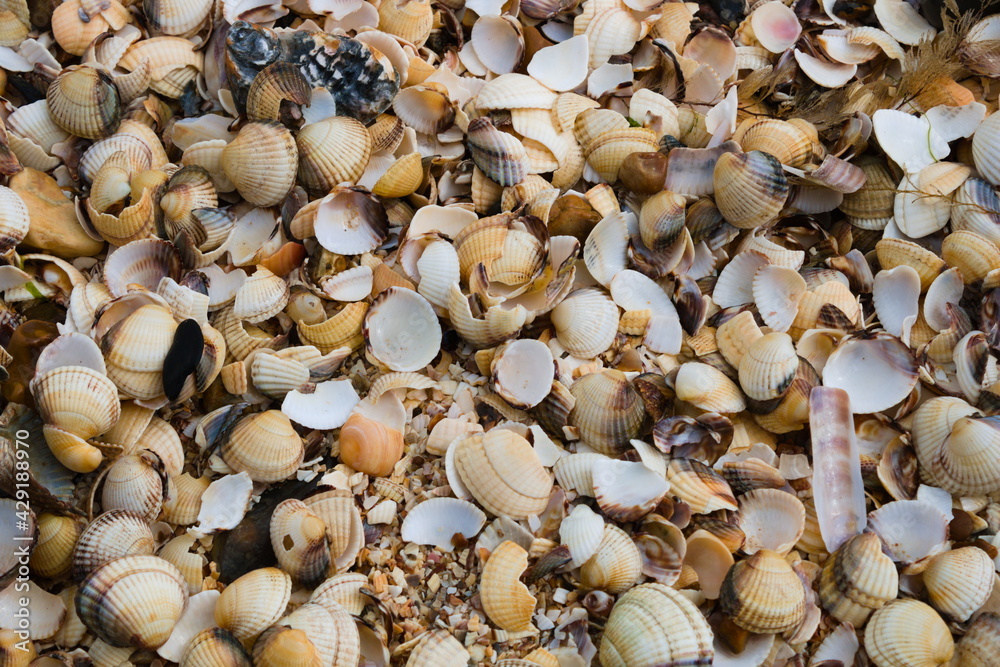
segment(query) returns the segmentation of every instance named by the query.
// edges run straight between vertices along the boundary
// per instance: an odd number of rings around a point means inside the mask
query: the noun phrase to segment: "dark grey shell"
[[[309,31],[282,33],[239,20],[231,26],[227,34],[225,64],[226,76],[238,110],[244,114],[249,88],[256,74],[269,65],[280,60],[298,66],[306,79],[313,87],[326,87],[335,99],[338,115],[353,117],[367,125],[380,113],[389,107],[400,86],[399,75],[386,58],[362,42],[350,38]]]

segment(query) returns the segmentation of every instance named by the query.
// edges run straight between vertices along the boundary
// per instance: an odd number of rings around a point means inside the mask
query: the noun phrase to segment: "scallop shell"
[[[235,318],[253,323],[258,323],[266,320],[276,315],[284,309],[288,302],[290,292],[289,285],[281,277],[276,275],[263,266],[258,266],[256,271],[243,284],[237,291],[232,313]]]
[[[712,641],[713,634],[702,614],[694,604],[680,592],[661,584],[645,584],[631,589],[616,602],[609,617],[600,647],[600,661],[607,667],[629,667],[642,664],[707,666],[713,664],[714,656]]]
[[[673,458],[667,466],[667,478],[671,486],[671,493],[689,505],[693,513],[705,514],[722,509],[737,510],[738,506],[729,485],[722,476],[696,459]]]
[[[242,417],[219,449],[223,460],[235,471],[248,473],[254,481],[267,482],[281,481],[292,475],[302,462],[304,451],[301,439],[295,431],[288,417],[278,410],[270,410]]]
[[[250,122],[242,128],[236,138],[226,146],[222,154],[222,166],[227,178],[235,185],[241,196],[249,202],[257,206],[272,206],[281,202],[294,184],[298,167],[298,152],[295,140],[285,127],[273,121]]]
[[[333,187],[345,182],[356,182],[361,176],[372,154],[372,138],[364,126],[353,118],[337,116],[305,126],[299,133],[296,140],[298,148],[298,177],[301,184],[310,192],[318,196],[328,193]]]
[[[862,414],[880,412],[905,399],[916,384],[918,375],[916,364],[909,349],[902,342],[887,333],[844,338],[829,358],[823,370],[824,385],[845,390],[850,397],[852,412]]]
[[[228,630],[216,627],[207,629],[200,632],[189,642],[179,664],[185,667],[252,667],[252,660],[238,639]]]
[[[326,578],[330,564],[330,551],[326,533],[327,528],[323,520],[314,513],[301,501],[294,499],[287,499],[278,504],[271,517],[270,526],[271,543],[279,564],[296,581],[307,587],[313,587]]]
[[[726,375],[714,367],[701,362],[687,362],[680,367],[675,380],[675,390],[677,398],[706,411],[725,413],[741,413],[746,407],[746,401],[738,386]]]
[[[986,667],[992,663],[996,654],[998,638],[1000,638],[998,623],[1000,623],[1000,615],[994,612],[983,612],[968,627],[967,631],[963,638],[957,642],[956,647],[955,659],[958,663],[970,667]]]
[[[789,188],[780,164],[775,157],[760,151],[751,151],[745,154],[725,153],[718,157],[714,172],[715,201],[726,221],[739,228],[749,229],[763,225],[776,218],[787,199]]]
[[[928,599],[931,605],[945,616],[963,622],[969,619],[975,611],[982,607],[993,591],[995,572],[992,561],[987,553],[977,547],[962,547],[937,555],[931,559],[923,573],[923,580],[927,589]]]
[[[330,555],[335,571],[342,572],[353,566],[364,543],[364,531],[360,514],[349,491],[340,489],[331,491],[324,491],[308,497],[303,501],[309,509],[321,518],[327,527],[327,535],[330,545]]]
[[[481,435],[473,435],[453,445],[458,473],[469,491],[486,510],[495,515],[521,519],[541,512],[546,506],[552,486],[552,479],[542,466],[538,456],[526,439],[506,429],[496,429]]]
[[[638,548],[627,533],[614,525],[605,524],[601,541],[589,559],[581,565],[580,576],[581,584],[586,587],[605,591],[610,594],[622,593],[636,585],[642,579],[642,557]]]
[[[739,499],[740,512],[739,525],[746,537],[742,548],[744,552],[751,554],[763,548],[782,554],[788,553],[801,538],[805,527],[805,509],[801,501],[793,495],[776,489],[762,488],[751,491]]]
[[[68,132],[76,136],[95,140],[109,137],[118,130],[121,119],[121,103],[118,91],[108,74],[96,68],[88,66],[73,66],[64,70],[50,85],[46,94],[49,110],[55,122]]]
[[[575,403],[569,415],[569,423],[578,429],[581,439],[588,445],[601,453],[610,454],[621,451],[627,446],[630,440],[636,438],[645,416],[645,408],[639,394],[621,371],[608,369],[597,373],[591,373],[577,380],[570,389]]]
[[[537,340],[519,340],[506,343],[498,348],[491,364],[494,386],[498,394],[514,407],[525,409],[532,408],[541,402],[549,392],[555,371],[555,364],[548,346]],[[550,363],[554,369],[552,378],[546,370]]]
[[[118,558],[136,555],[152,555],[154,548],[154,539],[147,523],[142,516],[127,510],[111,510],[100,515],[86,527],[76,542],[72,559],[73,579],[80,580],[102,565]]]
[[[552,310],[551,319],[560,343],[573,354],[581,358],[593,358],[607,350],[613,344],[619,325],[618,309],[610,297],[597,288],[585,288],[571,293]]]
[[[515,542],[505,541],[490,554],[483,570],[480,587],[480,593],[483,609],[494,625],[510,632],[517,632],[530,629],[536,601],[520,579],[528,564],[528,553]]]
[[[873,614],[865,629],[864,646],[869,656],[878,667],[910,667],[948,664],[954,653],[954,641],[946,624],[936,612],[927,604],[911,599],[901,599],[890,602]]]
[[[861,627],[867,620],[870,614],[898,596],[899,583],[895,565],[882,551],[880,539],[872,533],[862,533],[847,540],[824,564],[818,584],[819,600],[825,610],[839,621]]]
[[[181,574],[174,566],[156,556],[134,555],[117,559],[101,566],[88,575],[76,593],[76,609],[81,621],[99,638],[112,646],[156,649],[168,639],[187,602],[187,587]]]
[[[786,333],[773,332],[765,335],[750,344],[740,362],[739,369],[740,386],[749,398],[759,401],[770,401],[784,395],[794,379],[799,365],[799,360],[791,337]]]
[[[241,642],[251,641],[282,616],[288,603],[291,591],[291,579],[287,574],[275,568],[261,568],[250,572],[240,577],[227,586],[217,602],[215,610],[215,621],[222,628],[231,632]]]
[[[166,488],[165,475],[161,461],[157,456],[144,450],[142,454],[121,456],[109,467],[103,481],[102,497],[102,507],[106,510],[120,509],[133,511],[149,522],[153,522],[159,517]]]
[[[436,629],[427,632],[420,636],[419,640],[407,660],[405,667],[465,667],[470,659],[470,655],[463,645],[452,635],[446,630]]]
[[[785,559],[773,551],[761,549],[746,559],[735,564],[727,574],[721,590],[720,601],[721,609],[734,623],[750,632],[759,633],[780,633],[796,627],[803,619],[805,612],[805,591],[799,577]]]
[[[151,304],[142,306],[110,329],[101,340],[101,347],[107,362],[108,376],[117,386],[121,393],[133,398],[146,400],[155,398],[163,393],[162,368],[173,339],[177,324],[167,309]]]
[[[523,145],[512,136],[497,129],[488,118],[478,118],[470,122],[467,133],[467,140],[471,157],[476,165],[489,179],[504,187],[516,185],[527,176],[530,165]]]
[[[0,187],[0,252],[6,252],[20,243],[28,232],[29,224],[29,212],[22,198],[12,190],[6,187]]]

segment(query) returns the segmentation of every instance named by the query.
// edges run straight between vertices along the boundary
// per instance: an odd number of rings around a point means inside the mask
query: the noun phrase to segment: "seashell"
[[[756,490],[769,489],[782,489],[785,484],[785,480],[778,469],[758,458],[749,458],[738,461],[725,461],[719,471],[729,484],[735,495],[746,494]]]
[[[994,612],[984,612],[978,616],[969,624],[966,634],[956,644],[955,660],[960,664],[972,667],[986,667],[993,659],[994,652],[996,648],[998,615]]]
[[[587,60],[589,56],[589,43],[586,35],[577,35],[555,45],[544,47],[535,52],[526,70],[533,79],[553,90],[563,92],[575,89],[584,82],[588,73]]]
[[[281,502],[276,507],[270,521],[271,544],[280,566],[296,581],[307,587],[313,587],[326,578],[330,565],[330,551],[326,533],[327,528],[322,519],[314,513],[301,500],[289,499]]]
[[[635,667],[639,665],[712,665],[715,657],[712,641],[712,632],[700,611],[685,595],[668,586],[655,583],[637,586],[626,593],[616,602],[609,617],[600,647],[600,662],[607,667]]]
[[[619,325],[618,309],[612,299],[600,290],[593,288],[585,288],[573,292],[564,299],[552,310],[551,319],[560,343],[575,356],[582,358],[594,358],[606,351],[613,344]]]
[[[655,151],[658,145],[654,131],[643,128],[627,128],[602,132],[586,143],[581,142],[588,165],[598,173],[606,182],[613,183],[618,180],[620,169],[626,157],[633,153]]]
[[[750,345],[763,336],[750,311],[743,311],[734,317],[727,320],[719,326],[716,332],[716,342],[721,353],[734,369],[739,369],[741,361]]]
[[[251,657],[237,638],[230,631],[216,627],[202,630],[189,642],[179,664],[185,667],[252,667]]]
[[[560,537],[563,543],[569,548],[572,558],[571,567],[576,568],[581,566],[591,558],[601,543],[604,535],[604,519],[584,504],[575,505],[571,513],[565,518],[560,526]],[[558,469],[556,478],[564,485]],[[588,456],[583,454],[575,456]]]
[[[995,578],[993,564],[986,552],[976,547],[962,547],[937,555],[930,559],[923,573],[923,580],[927,589],[928,599],[931,605],[945,616],[963,622],[969,619],[986,601],[992,592]]]
[[[522,144],[513,137],[496,129],[487,117],[471,120],[467,132],[467,140],[470,154],[475,164],[489,179],[504,187],[514,186],[524,180],[530,167],[527,155]]]
[[[331,558],[335,572],[342,572],[353,566],[364,541],[363,527],[360,514],[349,492],[341,489],[331,491],[324,491],[306,498],[303,502],[324,521],[327,527],[327,536],[329,540]]]
[[[751,26],[754,36],[763,47],[772,53],[782,53],[793,46],[801,35],[801,27],[797,16],[786,6],[779,2],[766,2],[758,5],[749,16]]]
[[[361,123],[349,117],[337,116],[304,126],[296,138],[298,157],[298,180],[314,196],[324,195],[341,183],[357,181],[361,176],[372,154],[372,137]]]
[[[955,193],[951,211],[952,229],[956,231],[971,231],[989,239],[995,243],[1000,239],[1000,229],[997,225],[1000,221],[1000,198],[993,187],[982,179],[973,177],[965,180]]]
[[[337,187],[324,197],[316,210],[315,223],[315,238],[325,249],[338,254],[352,255],[374,251],[385,239],[388,232],[388,220],[384,209],[375,198],[362,189]]]
[[[675,380],[675,390],[677,398],[706,411],[724,413],[737,413],[746,409],[746,401],[738,386],[722,372],[707,364],[696,362],[686,362],[679,368]]]
[[[670,246],[678,237],[684,225],[685,217],[685,199],[679,195],[665,190],[657,193],[644,202],[639,215],[639,231],[643,242],[650,250],[661,251]]]
[[[321,659],[321,664],[328,664],[337,667],[349,667],[359,662],[360,657],[360,638],[354,620],[348,612],[332,599],[327,598],[319,601],[306,603],[278,622],[278,627],[289,627],[303,632],[315,647]]]
[[[161,207],[166,217],[166,228],[170,237],[174,238],[183,230],[190,234],[199,241],[199,245],[203,241],[204,231],[199,229],[198,221],[193,212],[197,209],[218,207],[218,199],[211,175],[203,168],[195,166],[182,168],[173,174],[167,183],[159,201]],[[98,174],[98,179],[109,164],[112,159],[109,159]]]
[[[909,599],[898,599],[890,602],[874,613],[865,629],[864,646],[869,656],[878,667],[929,666],[949,663],[954,653],[954,641],[946,624],[931,607],[920,601]]]
[[[6,252],[21,243],[28,231],[29,225],[29,212],[22,198],[12,190],[3,186],[0,190],[0,252]]]
[[[161,0],[144,0],[143,7],[144,13],[155,31],[168,35],[189,36],[200,30],[211,12],[211,6],[202,0],[190,0],[186,2],[165,2]]]
[[[642,25],[626,8],[614,8],[601,12],[593,18],[586,27],[585,34],[588,38],[590,49],[588,65],[592,70],[606,63],[613,56],[625,54],[632,50],[641,35]]]
[[[739,375],[740,384],[745,394],[750,398],[757,401],[770,401],[784,395],[794,379],[799,365],[799,360],[791,337],[787,334],[775,332],[764,335],[749,345],[740,362]]]
[[[569,423],[577,428],[581,439],[588,445],[601,453],[610,454],[622,451],[628,446],[629,441],[637,437],[645,415],[645,408],[640,396],[622,372],[610,369],[586,375],[575,382],[570,391],[576,402],[569,415]]]
[[[129,291],[131,286],[138,285],[150,291],[155,291],[164,277],[179,278],[180,260],[174,246],[169,242],[159,239],[141,239],[127,244],[113,251],[105,263],[103,276],[105,284],[114,297],[121,297]]]
[[[52,119],[69,133],[84,138],[97,140],[109,137],[118,130],[121,119],[121,104],[118,91],[108,74],[96,68],[82,65],[67,68],[50,84],[46,94],[46,99]]]
[[[370,599],[360,590],[368,585],[368,581],[365,575],[354,573],[334,575],[318,586],[312,593],[309,599],[310,602],[316,602],[328,606],[325,600],[331,600],[342,606],[349,614],[360,616]]]
[[[369,307],[365,302],[347,303],[343,309],[321,322],[314,324],[310,324],[300,321],[297,328],[299,335],[303,342],[317,347],[322,353],[327,354],[334,350],[345,346],[354,349],[360,346],[364,341],[362,334],[363,321]],[[230,350],[233,345],[229,342]]]
[[[115,383],[121,393],[133,398],[145,400],[152,399],[163,394],[162,368],[173,339],[177,325],[169,311],[157,305],[149,304],[141,307],[113,326],[101,340],[101,347],[106,359],[109,379]]]
[[[813,140],[803,129],[792,123],[775,119],[764,119],[755,123],[745,131],[739,141],[744,151],[759,151],[772,155],[783,165],[794,167],[801,167],[812,159]]]
[[[799,303],[807,291],[805,280],[793,269],[769,264],[758,269],[753,281],[753,296],[762,320],[775,332],[787,331],[795,320]]]
[[[253,205],[263,207],[276,205],[282,201],[294,184],[298,166],[298,150],[294,139],[289,131],[279,123],[271,121],[258,121],[246,124],[234,140],[227,145],[222,154],[222,167],[227,178],[235,185],[241,196]]]
[[[879,271],[874,280],[873,293],[873,302],[880,322],[887,332],[907,342],[912,326],[916,323],[919,313],[920,277],[913,268],[904,264],[893,269]]]
[[[697,459],[673,458],[667,466],[667,479],[671,486],[671,493],[690,506],[694,514],[706,514],[720,509],[737,510],[738,506],[729,485],[723,477]]]
[[[30,565],[33,572],[42,577],[50,579],[60,578],[69,573],[73,563],[73,555],[77,541],[84,529],[84,525],[73,518],[43,512],[37,517],[38,538],[30,557]]]
[[[891,269],[901,265],[907,265],[916,270],[921,280],[921,289],[926,290],[934,280],[946,267],[945,261],[926,249],[912,242],[900,239],[884,238],[876,244],[876,252],[882,269]]]
[[[422,157],[419,153],[411,153],[398,159],[387,169],[373,186],[372,191],[375,195],[384,198],[399,198],[409,196],[419,189],[424,180],[424,169]]]
[[[145,451],[139,455],[128,455],[120,457],[110,466],[104,478],[102,494],[102,507],[106,510],[122,509],[132,511],[151,523],[159,517],[165,492],[165,477],[161,460],[154,454]]]
[[[304,453],[302,441],[292,426],[288,417],[279,410],[270,410],[248,415],[239,420],[220,447],[220,454],[228,466],[238,472],[247,472],[255,482],[274,482],[286,479],[301,465]]]
[[[795,627],[801,622],[805,613],[805,591],[799,577],[785,559],[773,551],[761,549],[746,559],[735,564],[727,574],[720,593],[720,607],[733,623],[750,632],[757,633],[780,633]]]
[[[884,228],[893,216],[896,180],[892,175],[884,159],[869,155],[863,155],[854,164],[866,175],[865,184],[855,192],[845,194],[840,209],[852,224],[862,229],[880,230]],[[884,264],[882,268],[893,268]]]
[[[478,348],[494,346],[516,334],[525,323],[528,315],[527,310],[520,303],[508,310],[498,305],[488,308],[482,319],[473,317],[468,298],[463,294],[459,285],[456,283],[451,286],[448,302],[448,311],[452,326],[465,341]]]
[[[356,413],[350,416],[341,428],[340,437],[340,459],[355,470],[378,477],[388,476],[403,454],[404,449],[402,432]]]
[[[312,87],[300,69],[293,64],[279,61],[268,65],[255,76],[247,93],[246,106],[247,118],[252,121],[277,121],[288,126],[295,127],[302,123],[302,107],[311,105],[312,97]]]
[[[259,323],[276,315],[284,309],[288,302],[290,291],[288,284],[281,278],[262,266],[258,266],[256,271],[243,284],[237,291],[232,313],[235,318],[253,323]]]
[[[922,469],[939,485],[952,492],[967,495],[992,492],[998,481],[996,466],[992,455],[995,424],[994,417],[981,418],[974,408],[960,399],[948,397],[930,399],[915,412],[912,432],[915,450]]]
[[[536,601],[520,579],[528,563],[528,553],[515,542],[505,541],[492,552],[484,567],[481,580],[480,592],[483,609],[494,624],[504,630],[511,632],[517,632],[529,629]]]
[[[370,355],[392,370],[405,372],[420,370],[433,361],[440,349],[442,332],[434,310],[426,299],[415,291],[391,286],[378,295],[372,303],[365,317],[363,329],[366,341],[366,348]]]
[[[459,476],[472,495],[486,510],[495,515],[521,519],[534,514],[538,514],[545,508],[552,485],[552,479],[542,466],[538,456],[526,439],[506,429],[496,429],[481,435],[473,435],[452,445],[455,450],[455,462]]]
[[[967,285],[982,279],[991,271],[1000,267],[1000,250],[986,238],[974,232],[962,230],[954,232],[946,237],[942,243],[941,256],[945,263],[958,269]]]
[[[660,453],[650,446],[645,445],[652,457],[652,462],[649,467],[643,462],[616,461],[611,459],[600,459],[593,464],[592,471],[594,492],[602,512],[612,520],[623,522],[636,520],[649,513],[663,498],[670,487],[664,479],[665,470]],[[640,447],[634,443],[641,441],[633,441],[633,446]]]
[[[277,568],[269,567],[254,570],[240,577],[227,586],[216,603],[215,620],[220,627],[231,632],[238,640],[245,643],[251,641],[282,616],[288,603],[291,590],[291,577]]]
[[[287,665],[303,665],[309,667],[319,667],[324,664],[317,648],[304,631],[284,626],[276,625],[264,631],[253,644],[253,661],[255,665],[267,665],[276,667]]]
[[[740,508],[739,525],[746,537],[742,548],[745,553],[752,554],[764,547],[781,555],[788,553],[801,538],[805,527],[805,509],[801,501],[793,495],[776,489],[762,488],[751,491],[740,498],[739,504]]]
[[[822,373],[824,385],[843,389],[850,397],[852,413],[867,414],[882,411],[905,399],[916,384],[918,375],[916,363],[909,349],[898,339],[888,334],[876,334],[871,335],[863,334],[842,339],[827,361]],[[879,378],[873,383],[872,378]]]
[[[538,340],[526,340],[509,341],[497,348],[491,367],[494,387],[498,394],[514,407],[528,409],[537,406],[550,391],[555,371],[555,364],[548,346]],[[554,370],[550,377],[546,370],[550,364]]]
[[[868,619],[869,615],[898,596],[898,576],[895,565],[881,550],[881,543],[877,536],[871,533],[862,533],[852,537],[839,547],[824,564],[819,580],[818,588],[819,600],[825,610],[839,621],[861,627]]]
[[[72,558],[72,575],[75,580],[81,580],[102,565],[122,557],[138,555],[152,555],[154,548],[153,535],[144,517],[128,510],[111,510],[100,515],[83,530],[76,542]]]
[[[627,533],[615,526],[608,524],[604,526],[602,538],[593,554],[580,568],[580,581],[583,586],[604,591],[610,594],[616,594],[624,592],[636,585],[642,579],[642,557],[638,548]]]
[[[777,217],[788,196],[788,184],[778,160],[769,154],[757,150],[742,154],[722,153],[715,164],[714,177],[715,202],[726,221],[739,228],[749,229],[763,225]]]
[[[463,645],[446,630],[436,629],[424,633],[420,636],[404,667],[465,667],[470,659],[470,655]]]
[[[197,541],[191,534],[182,534],[172,539],[160,548],[157,555],[177,567],[187,581],[189,595],[194,596],[201,592],[208,560],[205,556],[191,550]]]
[[[120,406],[114,385],[104,374],[87,367],[79,366],[62,366],[43,373],[33,379],[30,386],[40,415],[45,422],[43,433],[51,451],[62,464],[75,471],[92,471],[99,465],[103,457],[101,451],[85,441],[109,430],[119,418]]]
[[[887,503],[867,516],[868,529],[880,537],[884,549],[893,561],[917,565],[910,570],[917,571],[927,563],[923,560],[948,548],[946,541],[948,518],[939,508],[920,500],[901,500]],[[910,530],[913,525],[920,525],[922,530],[916,531]]]
[[[89,574],[80,585],[75,598],[76,613],[90,631],[110,646],[154,649],[166,642],[185,607],[187,600],[187,587],[180,572],[171,564],[157,557],[146,555],[133,555],[116,559],[101,566]]]
[[[449,552],[455,548],[454,537],[457,533],[470,540],[480,533],[486,521],[485,514],[469,502],[453,498],[431,498],[420,503],[408,513],[402,524],[401,531],[401,538],[406,541],[433,546]]]

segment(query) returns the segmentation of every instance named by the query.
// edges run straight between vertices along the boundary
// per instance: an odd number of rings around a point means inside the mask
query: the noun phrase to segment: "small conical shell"
[[[948,618],[963,622],[969,619],[973,613],[983,605],[990,596],[993,589],[995,574],[993,561],[986,552],[979,548],[969,546],[948,551],[932,558],[923,573],[923,580],[926,587],[930,604]]]
[[[739,228],[748,229],[763,225],[775,219],[781,211],[789,192],[788,182],[777,159],[769,154],[757,150],[742,154],[723,153],[715,164],[714,177],[715,201],[726,221]]]
[[[285,127],[276,122],[250,122],[242,128],[236,138],[223,149],[222,165],[227,178],[234,184],[242,197],[256,206],[271,206],[281,203],[294,184],[298,166],[298,152],[294,138]]]
[[[644,584],[629,591],[616,602],[609,617],[600,646],[600,661],[606,667],[635,667],[641,665],[673,665],[708,666],[713,664],[714,655],[712,631],[701,612],[684,594],[662,584]]]
[[[948,627],[934,609],[922,602],[910,599],[899,599],[891,602],[875,612],[865,628],[864,647],[872,661],[879,667],[936,667],[949,664],[954,654],[954,641]]]
[[[112,646],[154,649],[166,642],[185,607],[187,600],[187,586],[180,572],[172,564],[154,556],[126,556],[107,563],[93,572],[81,583],[76,596],[76,610],[81,620],[99,638]]]
[[[109,75],[103,71],[93,67],[82,65],[67,68],[51,83],[46,94],[49,110],[54,120],[66,131],[76,136],[95,140],[109,137],[118,129],[121,119],[121,103],[118,91]]]
[[[895,565],[889,557],[882,553],[880,539],[872,533],[863,533],[849,539],[824,563],[818,586],[819,599],[824,609],[839,621],[861,627],[867,620],[870,614],[898,596],[898,576]]]
[[[250,572],[240,577],[227,586],[216,603],[215,620],[219,626],[231,632],[241,641],[245,643],[254,639],[283,615],[290,596],[292,582],[287,574],[276,568],[261,568]]]
[[[515,542],[505,541],[491,553],[483,571],[480,586],[480,593],[483,609],[494,624],[502,629],[512,632],[524,631],[530,628],[536,601],[520,579],[528,564],[528,553]]]
[[[780,633],[795,628],[802,620],[805,614],[805,591],[802,581],[784,558],[772,551],[762,549],[748,558],[735,564],[727,574],[720,593],[721,610],[737,625],[753,633]]]

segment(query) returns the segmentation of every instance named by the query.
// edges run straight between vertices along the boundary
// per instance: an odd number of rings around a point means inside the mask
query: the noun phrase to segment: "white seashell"
[[[843,30],[825,30],[815,38],[830,59],[840,63],[857,65],[872,60],[881,52],[876,46],[851,43],[848,39],[848,32]]]
[[[787,332],[796,316],[799,302],[807,291],[805,280],[793,269],[772,265],[765,265],[758,269],[753,279],[752,292],[759,313],[767,326],[777,332]]]
[[[584,34],[576,36],[555,45],[543,48],[536,52],[527,67],[528,74],[550,89],[561,92],[569,91],[578,87],[588,76],[587,60],[589,55],[588,37]]]
[[[594,462],[591,471],[595,495],[603,513],[613,520],[623,522],[634,521],[649,513],[666,494],[670,487],[663,474],[656,473],[640,462],[621,461],[612,459],[599,459]]]
[[[668,354],[675,354],[679,353],[684,333],[675,306],[663,289],[650,278],[634,270],[624,270],[617,273],[611,281],[609,286],[612,297],[617,305],[627,311],[639,311],[648,310],[652,312],[646,331],[643,342],[651,351]]]
[[[281,409],[291,420],[308,428],[328,430],[342,427],[360,399],[349,379],[318,382],[310,393],[299,390],[288,392],[283,399]]]
[[[629,117],[656,131],[658,135],[664,134],[676,137],[680,132],[677,109],[673,102],[663,95],[646,88],[642,88],[634,93],[629,101]]]
[[[173,630],[166,642],[157,649],[157,653],[164,659],[175,662],[180,662],[186,648],[193,638],[202,631],[216,626],[214,612],[216,603],[221,594],[220,590],[205,590],[189,597],[184,611],[174,626]]]
[[[367,297],[371,293],[373,280],[373,272],[371,267],[361,265],[338,273],[323,282],[323,291],[333,300],[345,302],[359,301]]]
[[[602,539],[604,530],[604,521],[602,517],[591,510],[587,505],[579,504],[574,507],[572,511],[560,524],[560,541],[569,548],[572,559],[570,566],[574,568],[582,566],[596,551]]]
[[[423,296],[414,291],[397,287],[390,287],[377,296],[365,316],[364,331],[368,352],[378,360],[394,371],[417,371],[429,364],[437,355],[441,348],[442,331],[433,307]]]
[[[917,365],[912,353],[900,340],[888,334],[876,334],[872,336],[849,337],[842,340],[825,364],[822,375],[825,386],[843,389],[850,395],[852,413],[867,414],[884,411],[908,397],[918,379]]]
[[[454,547],[453,539],[455,534],[460,534],[467,539],[472,539],[481,531],[486,521],[486,515],[478,508],[470,502],[454,498],[439,497],[430,499],[420,503],[410,510],[402,524],[400,537],[405,541],[434,546],[448,552],[452,551]]]
[[[597,288],[586,288],[573,292],[555,307],[550,315],[558,340],[567,351],[580,358],[593,358],[610,348],[617,334],[619,322],[618,308],[609,296]]]
[[[197,525],[189,528],[189,532],[199,539],[213,533],[234,528],[243,518],[249,506],[253,483],[249,475],[245,471],[237,474],[230,474],[213,481],[203,495]]]
[[[950,268],[938,275],[931,284],[927,291],[923,306],[924,319],[930,327],[936,331],[942,331],[951,327],[951,322],[947,307],[949,303],[957,307],[964,292],[965,285],[960,270],[956,268]]]
[[[889,270],[883,269],[876,274],[873,285],[873,298],[874,306],[880,322],[887,332],[907,342],[910,330],[917,320],[919,312],[920,278],[915,269],[907,265],[900,265]],[[958,283],[963,287],[961,278]]]
[[[884,30],[900,43],[908,45],[917,45],[922,41],[935,38],[936,31],[927,20],[920,16],[915,8],[904,0],[876,0],[874,7],[875,15]]]
[[[754,251],[738,253],[723,269],[719,276],[712,294],[712,298],[715,304],[721,308],[726,308],[754,302],[753,288],[754,279],[759,270],[770,263],[767,257],[760,252]]]
[[[806,515],[804,504],[795,496],[782,490],[762,488],[754,490],[740,497],[739,502],[740,507],[739,524],[746,537],[742,550],[750,555],[761,549],[768,549],[783,554],[788,553],[801,537],[804,531]]]
[[[555,374],[555,363],[549,347],[541,341],[529,339],[522,339],[509,342],[498,348],[492,364],[493,383],[497,393],[513,406],[523,409],[531,408],[539,404],[549,393]],[[552,373],[548,372],[551,367]]]
[[[470,42],[479,61],[495,74],[512,73],[519,64],[524,52],[524,42],[518,22],[502,16],[485,16],[478,19],[472,27]]]
[[[801,51],[795,48],[794,53],[795,59],[803,73],[818,85],[828,88],[836,88],[846,85],[857,73],[857,64],[829,63]]]
[[[584,245],[584,261],[593,278],[602,285],[608,286],[613,278],[627,267],[627,251],[630,238],[629,231],[630,218],[634,227],[636,223],[634,214],[628,214],[618,211],[605,216],[590,232]]]
[[[855,629],[849,624],[841,624],[829,634],[825,638],[816,649],[810,661],[810,665],[816,665],[828,661],[839,661],[846,665],[852,664],[860,645]]]
[[[950,149],[946,140],[932,128],[930,122],[926,116],[919,118],[901,111],[881,108],[872,115],[874,133],[880,145],[887,155],[907,172],[918,172],[925,167],[948,156]],[[974,139],[973,144],[973,154],[976,155],[976,144]],[[977,158],[977,167],[983,170]]]
[[[901,563],[912,564],[947,550],[948,518],[932,505],[920,500],[898,500],[887,503],[868,515],[868,530],[881,538],[885,549],[892,560]]]

